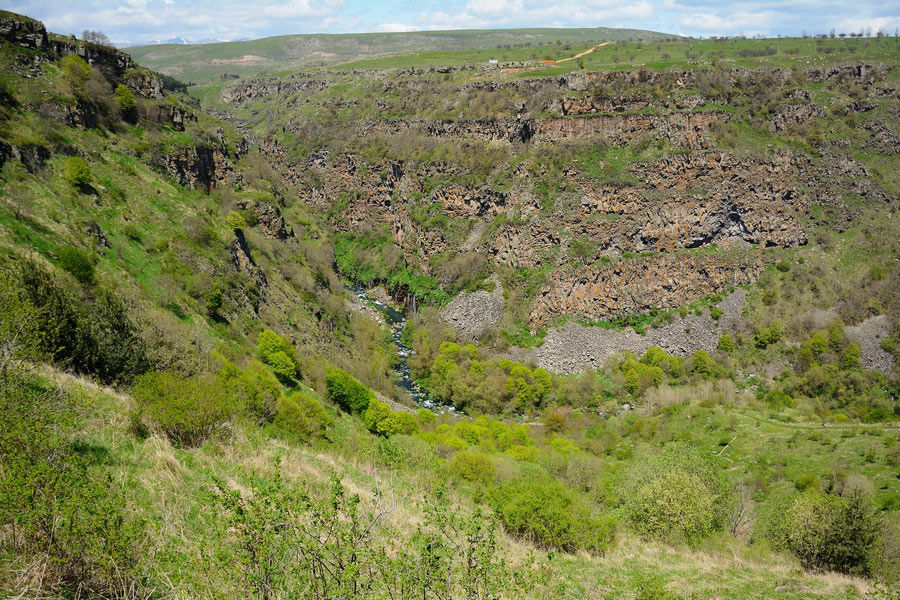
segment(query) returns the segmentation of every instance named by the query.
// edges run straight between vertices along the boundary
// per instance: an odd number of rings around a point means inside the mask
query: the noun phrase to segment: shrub
[[[509,456],[518,461],[535,461],[537,457],[537,449],[533,446],[514,445],[508,448],[504,453]]]
[[[418,430],[418,425],[414,416],[406,411],[394,411],[385,403],[372,397],[362,415],[363,422],[371,432],[388,437],[397,434],[411,434]]]
[[[132,416],[133,427],[138,433],[157,430],[166,435],[176,446],[187,447],[197,446],[208,438],[235,413],[234,401],[225,395],[221,387],[210,377],[183,378],[176,374],[165,372],[151,372],[137,377],[131,392],[136,406]]]
[[[88,590],[95,597],[118,597],[125,588],[140,598],[153,593],[143,588],[141,577],[141,553],[146,536],[143,521],[127,515],[125,492],[116,481],[97,471],[108,448],[79,442],[77,437],[85,425],[81,415],[85,400],[18,373],[5,373],[0,382],[0,526],[9,538],[4,543],[5,563],[15,556],[40,563],[41,595],[50,595],[56,580],[64,584],[51,595],[60,597],[70,595],[73,589]],[[16,583],[23,588],[30,584]]]
[[[310,442],[322,437],[330,424],[330,420],[321,403],[310,394],[302,393],[296,393],[292,395],[279,397],[277,404],[277,413],[273,422],[276,427],[295,436],[304,442]]]
[[[82,83],[90,77],[91,71],[91,66],[79,56],[74,54],[71,54],[64,57],[60,60],[60,66],[74,82]]]
[[[337,404],[343,409],[348,412],[359,414],[365,412],[371,401],[376,400],[373,392],[347,372],[341,369],[333,369],[326,375],[326,386],[329,399]]]
[[[651,387],[657,386],[665,380],[665,373],[661,367],[652,364],[648,364],[635,360],[633,356],[629,356],[622,364],[620,368],[625,380],[625,386],[628,391],[634,395],[639,395]]]
[[[78,373],[95,375],[104,383],[128,381],[133,376],[147,370],[150,365],[146,347],[130,314],[128,307],[119,296],[102,289],[92,289],[90,293],[52,275],[32,261],[22,261],[19,267],[18,282],[28,302],[43,313],[38,325],[41,332],[43,349],[62,367],[72,369]]]
[[[735,349],[735,344],[733,338],[729,334],[725,333],[720,337],[717,345],[717,349],[727,354],[732,353]]]
[[[229,229],[236,231],[242,230],[246,225],[244,217],[239,213],[235,211],[230,211],[226,217],[226,223]]]
[[[119,84],[115,90],[115,97],[118,107],[126,118],[131,119],[134,115],[136,104],[135,98],[131,90],[125,84]]]
[[[419,471],[435,469],[437,457],[434,446],[427,441],[418,436],[402,434],[398,434],[389,439],[399,448],[401,456],[398,463]]]
[[[542,417],[545,430],[551,433],[561,433],[567,429],[567,424],[566,413],[557,406],[553,405],[545,409]]]
[[[276,415],[278,408],[277,404],[282,392],[282,386],[274,375],[261,363],[253,360],[244,371],[227,361],[217,375],[218,383],[229,397],[260,424],[270,422]]]
[[[626,476],[620,488],[620,501],[624,506],[626,514],[637,531],[645,537],[669,540],[683,540],[693,545],[722,526],[730,510],[732,502],[731,488],[724,473],[714,459],[683,443],[676,443],[670,445],[657,455],[646,457],[637,463]]]
[[[76,156],[68,157],[63,166],[63,178],[74,186],[83,189],[90,185],[93,179],[91,170],[88,164],[83,158]]]
[[[257,337],[258,353],[261,361],[271,367],[276,376],[283,382],[290,385],[294,384],[299,377],[298,361],[292,344],[285,338],[268,329],[260,332]]]
[[[418,420],[422,427],[428,427],[435,424],[436,419],[435,413],[430,410],[425,408],[422,408],[417,411],[416,415]]]
[[[490,503],[508,531],[541,547],[559,549],[571,552],[583,549],[593,553],[601,553],[611,546],[615,533],[615,522],[610,518],[597,519],[592,516],[588,504],[568,488],[555,480],[547,478],[516,478],[495,487],[490,494]]]
[[[216,288],[210,291],[206,296],[206,304],[207,312],[209,315],[214,317],[218,315],[224,303],[224,298],[221,290]]]
[[[95,276],[95,268],[88,255],[76,248],[67,246],[58,249],[57,254],[61,268],[71,274],[75,279],[84,284],[92,283]]]
[[[493,459],[488,455],[481,452],[470,450],[456,453],[450,463],[450,472],[455,476],[462,479],[485,485],[492,483],[496,476],[496,468]]]
[[[754,337],[754,343],[757,348],[764,349],[780,340],[782,336],[782,325],[780,321],[773,321],[769,326],[760,328],[757,331]]]
[[[691,357],[691,372],[707,376],[714,374],[716,365],[708,353],[703,350],[696,350]]]
[[[792,497],[778,497],[773,500],[765,514],[766,518],[759,529],[772,541],[776,548],[789,550],[797,556],[806,568],[825,569],[864,575],[870,572],[875,553],[878,549],[878,535],[882,527],[881,518],[868,495],[858,489],[852,489],[846,497],[814,491],[797,494]]]
[[[859,346],[854,342],[850,342],[845,347],[841,355],[840,364],[842,369],[851,369],[859,366],[861,357],[861,352]]]

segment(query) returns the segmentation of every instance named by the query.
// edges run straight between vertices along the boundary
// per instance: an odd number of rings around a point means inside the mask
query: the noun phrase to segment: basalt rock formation
[[[286,142],[256,137],[252,141],[287,179],[300,187],[303,200],[328,212],[335,231],[362,236],[383,228],[411,268],[432,276],[442,258],[475,251],[498,268],[540,270],[552,265],[527,314],[533,327],[546,326],[559,316],[591,321],[686,305],[702,297],[754,281],[770,259],[765,248],[794,248],[808,243],[812,207],[827,208],[831,226],[840,229],[850,222],[856,210],[848,198],[893,202],[847,149],[859,143],[889,155],[897,137],[884,119],[874,118],[879,99],[897,97],[885,65],[861,63],[805,69],[771,68],[674,69],[579,72],[549,77],[505,78],[471,67],[468,81],[440,79],[459,70],[410,69],[394,73],[352,71],[244,81],[223,88],[220,99],[227,104],[274,102],[278,111],[294,107],[271,128]],[[866,141],[850,141],[820,133],[816,156],[783,143],[738,150],[748,126],[759,136],[803,137],[837,114],[864,116],[852,125]],[[477,171],[450,159],[421,158],[406,149],[442,147],[479,149],[498,160]],[[806,86],[810,81],[828,86],[856,85],[856,100],[837,107],[820,104]],[[316,148],[298,162],[283,144],[328,132],[316,119],[328,121],[337,142]],[[337,101],[328,94],[332,85],[369,85],[373,93]],[[468,337],[474,334],[455,307],[447,318]],[[629,159],[618,165],[606,149],[620,149]],[[479,103],[494,107],[489,117],[480,116]],[[569,158],[551,167],[553,152]],[[599,148],[600,159],[577,153]],[[339,123],[331,117],[338,108],[347,114]],[[374,153],[371,140],[384,140]]]

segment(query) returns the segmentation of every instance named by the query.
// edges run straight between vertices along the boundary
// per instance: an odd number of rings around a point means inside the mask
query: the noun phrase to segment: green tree
[[[845,347],[841,355],[840,364],[842,369],[852,369],[859,366],[861,358],[861,354],[860,347],[854,342],[849,342]]]
[[[288,340],[269,329],[265,329],[258,334],[257,338],[258,354],[262,362],[271,367],[276,376],[285,384],[294,385],[300,376],[297,359],[293,345]]]

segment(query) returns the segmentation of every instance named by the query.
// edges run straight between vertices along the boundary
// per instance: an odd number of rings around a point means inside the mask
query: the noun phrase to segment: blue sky
[[[900,25],[900,1],[780,0],[721,1],[717,0],[509,0],[414,1],[403,0],[0,0],[0,8],[22,13],[41,20],[54,32],[79,34],[86,28],[103,30],[116,43],[138,43],[181,36],[190,40],[254,38],[293,33],[327,33],[516,27],[630,27],[697,36],[728,35],[798,35],[805,30],[812,34],[831,30],[857,32],[870,28],[874,34],[881,28],[892,35]]]

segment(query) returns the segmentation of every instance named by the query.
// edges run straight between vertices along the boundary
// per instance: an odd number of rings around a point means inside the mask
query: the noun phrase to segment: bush
[[[583,549],[593,553],[602,553],[613,544],[615,533],[615,522],[610,518],[597,519],[592,516],[590,506],[563,484],[548,478],[518,478],[507,481],[493,489],[490,494],[491,505],[509,532],[544,548],[554,548],[570,552]]]
[[[371,401],[376,400],[373,392],[347,372],[341,369],[333,369],[326,375],[326,386],[329,399],[337,404],[347,412],[359,414],[365,412]]]
[[[754,337],[754,343],[757,348],[764,349],[780,340],[782,336],[782,325],[780,321],[775,321],[768,326],[758,329]]]
[[[394,411],[385,403],[372,397],[362,417],[364,423],[371,432],[388,437],[398,434],[412,434],[418,430],[418,424],[413,414],[403,411]]]
[[[78,373],[95,375],[104,383],[129,381],[134,375],[145,372],[150,366],[146,346],[126,306],[119,296],[105,290],[92,289],[90,293],[52,275],[32,261],[22,261],[17,272],[18,283],[29,303],[43,314],[37,325],[41,332],[42,347],[60,367],[72,369]]]
[[[620,368],[625,380],[625,387],[632,394],[636,396],[641,394],[651,387],[657,386],[665,380],[665,373],[661,367],[652,364],[648,364],[635,360],[633,356],[629,356],[622,364]]]
[[[79,56],[71,54],[64,57],[60,60],[60,66],[69,77],[75,82],[82,83],[90,77],[91,73],[91,66]]]
[[[93,283],[95,275],[95,268],[88,255],[76,248],[67,246],[58,249],[57,254],[61,268],[71,274],[75,279],[84,284]]]
[[[735,344],[733,338],[729,334],[725,333],[720,337],[717,345],[717,349],[727,354],[732,353],[735,349]]]
[[[865,575],[870,573],[879,545],[878,537],[882,527],[881,518],[868,495],[857,488],[849,491],[846,497],[814,491],[797,494],[791,497],[775,497],[766,508],[760,528],[761,533],[771,541],[777,549],[788,549],[799,558],[805,568],[833,570],[852,574]]]
[[[120,84],[115,88],[115,96],[116,102],[124,117],[129,120],[132,120],[135,114],[136,104],[135,98],[131,90],[126,85]]]
[[[850,342],[845,347],[841,355],[840,364],[842,369],[851,369],[859,366],[861,357],[861,352],[859,346],[854,342]]]
[[[496,476],[496,467],[492,458],[488,455],[481,452],[470,450],[456,453],[450,463],[450,472],[455,476],[461,479],[485,485],[492,483]]]
[[[206,303],[207,313],[213,317],[217,317],[224,303],[224,297],[220,289],[214,289],[206,294]]]
[[[133,427],[139,434],[156,430],[166,435],[173,444],[180,447],[195,447],[214,434],[235,412],[235,402],[224,393],[222,388],[210,377],[183,378],[176,374],[165,372],[152,372],[137,377],[131,392],[136,406],[132,416]]]
[[[63,175],[64,179],[74,186],[83,189],[90,185],[93,179],[91,170],[87,162],[82,157],[74,156],[66,159],[63,168]]]
[[[298,361],[292,344],[286,339],[271,330],[267,329],[260,332],[257,337],[258,353],[262,362],[271,367],[276,376],[284,383],[290,385],[295,384],[300,375],[298,367]]]
[[[298,438],[304,442],[310,442],[322,437],[330,424],[330,420],[324,408],[317,399],[307,393],[297,393],[292,395],[279,397],[277,404],[277,413],[274,419],[274,425],[280,429]]]
[[[534,462],[537,457],[537,449],[533,446],[514,445],[505,450],[505,454],[518,461],[529,461]]]
[[[5,373],[0,382],[0,527],[4,532],[4,562],[25,558],[25,573],[34,574],[28,564],[40,564],[40,595],[69,596],[75,588],[95,597],[118,597],[125,588],[139,598],[153,593],[143,588],[141,554],[146,535],[143,521],[128,516],[124,490],[111,478],[97,471],[108,448],[77,441],[85,424],[80,414],[83,409],[83,399],[19,374]],[[27,589],[30,583],[17,582],[17,586]],[[64,589],[54,590],[56,580]],[[9,582],[8,573],[3,573],[4,583]]]
[[[226,223],[229,228],[234,231],[238,231],[243,229],[246,225],[244,217],[239,213],[235,211],[230,211],[226,217]]]
[[[436,414],[430,410],[425,408],[422,408],[417,411],[416,415],[419,422],[422,427],[428,427],[433,426],[436,420]]]
[[[715,363],[707,352],[703,350],[696,350],[691,357],[691,372],[707,376],[715,374],[716,367]]]
[[[244,371],[227,361],[217,375],[218,383],[229,397],[260,424],[271,422],[278,410],[278,401],[282,393],[282,386],[274,375],[261,363],[253,360]]]
[[[672,541],[681,540],[693,545],[722,526],[732,506],[732,490],[724,473],[714,459],[685,444],[675,442],[656,455],[647,457],[637,463],[627,474],[619,490],[620,500],[631,523],[640,534],[646,537]]]

